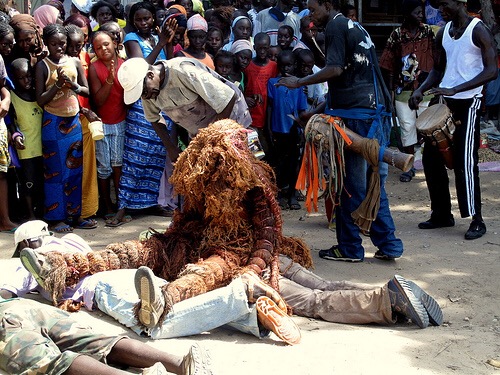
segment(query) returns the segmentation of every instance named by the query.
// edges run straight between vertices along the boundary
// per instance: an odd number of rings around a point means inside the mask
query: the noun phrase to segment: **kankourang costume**
[[[283,236],[281,213],[275,197],[276,191],[274,175],[270,167],[256,158],[248,148],[247,137],[248,131],[233,120],[221,120],[201,130],[178,159],[171,180],[176,191],[184,197],[183,212],[176,212],[171,224],[165,233],[157,233],[144,241],[130,241],[108,245],[105,250],[92,252],[87,254],[50,252],[44,254],[48,270],[45,284],[56,304],[66,286],[74,285],[81,277],[101,271],[123,268],[136,268],[142,265],[150,267],[156,275],[171,282],[162,288],[167,302],[164,314],[177,302],[226,285],[235,277],[245,271],[252,270],[261,275],[264,270],[270,269],[270,284],[277,290],[279,272],[278,253],[284,254],[306,267],[312,266],[309,249],[300,239]]]

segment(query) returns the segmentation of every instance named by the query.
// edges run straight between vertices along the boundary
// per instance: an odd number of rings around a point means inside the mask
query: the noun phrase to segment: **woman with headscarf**
[[[26,58],[30,63],[31,67],[34,67],[37,62],[42,60],[46,55],[46,54],[42,40],[40,28],[33,17],[27,14],[18,14],[13,16],[9,24],[14,30],[15,40],[16,42],[13,47],[11,53],[8,57],[6,64],[10,64],[14,60],[18,58]]]
[[[198,60],[213,70],[215,70],[215,66],[212,58],[209,54],[205,52],[205,46],[207,39],[208,25],[205,19],[200,14],[195,14],[187,20],[187,35],[189,42],[189,46],[175,55],[177,57],[184,57],[193,58]]]
[[[232,45],[234,41],[241,40],[249,40],[252,44],[252,22],[249,17],[245,16],[237,16],[233,21],[231,25],[231,32],[229,42],[225,44],[222,48],[223,50],[230,51]]]
[[[56,23],[62,24],[62,21],[60,12],[56,6],[45,4],[36,9],[33,13],[33,18],[34,16],[35,21],[41,29],[51,24],[58,24]]]

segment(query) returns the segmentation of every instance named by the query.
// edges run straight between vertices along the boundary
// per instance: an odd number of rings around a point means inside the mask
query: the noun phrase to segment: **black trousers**
[[[453,138],[453,157],[455,182],[460,213],[462,218],[481,214],[481,198],[478,163],[478,153],[480,134],[480,120],[479,115],[480,99],[475,97],[470,99],[446,99],[446,103],[452,112],[455,121],[460,121],[456,128]],[[441,155],[437,148],[430,143],[426,141],[424,148],[422,159],[426,181],[431,201],[432,219],[445,219],[451,215],[451,202],[448,173]]]

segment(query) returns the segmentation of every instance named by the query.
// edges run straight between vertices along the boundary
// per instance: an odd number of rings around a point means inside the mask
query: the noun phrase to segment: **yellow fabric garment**
[[[81,218],[87,218],[95,215],[98,209],[98,194],[97,173],[97,169],[95,153],[95,143],[89,129],[89,122],[86,117],[80,116],[81,125],[82,127],[83,149],[83,164],[82,187],[82,203]]]

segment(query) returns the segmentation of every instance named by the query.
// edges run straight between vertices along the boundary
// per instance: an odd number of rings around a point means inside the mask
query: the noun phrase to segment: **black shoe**
[[[377,250],[375,254],[374,253],[374,258],[387,261],[392,261],[398,258],[400,257],[398,255],[397,257],[386,255],[388,254],[384,254],[381,250]]]
[[[449,218],[443,219],[436,219],[431,217],[430,219],[424,222],[422,222],[418,224],[418,228],[423,229],[433,229],[447,227],[453,227],[455,224],[454,218],[451,215]]]
[[[429,323],[429,316],[423,304],[414,294],[406,279],[398,275],[396,275],[389,281],[388,286],[392,309],[396,314],[400,314],[410,319],[415,324],[422,328],[426,328]]]
[[[363,260],[359,258],[351,258],[344,255],[339,248],[338,245],[334,245],[329,249],[324,250],[320,250],[319,253],[320,258],[326,259],[329,260],[341,261],[350,262],[362,262]]]
[[[434,326],[440,326],[443,322],[443,315],[440,307],[436,300],[428,294],[421,288],[416,284],[413,281],[407,280],[408,285],[410,286],[415,297],[419,299],[424,306],[428,314],[430,324]]]
[[[486,232],[486,227],[484,221],[474,220],[471,223],[469,228],[464,237],[468,240],[472,240],[477,239],[483,236]]]

